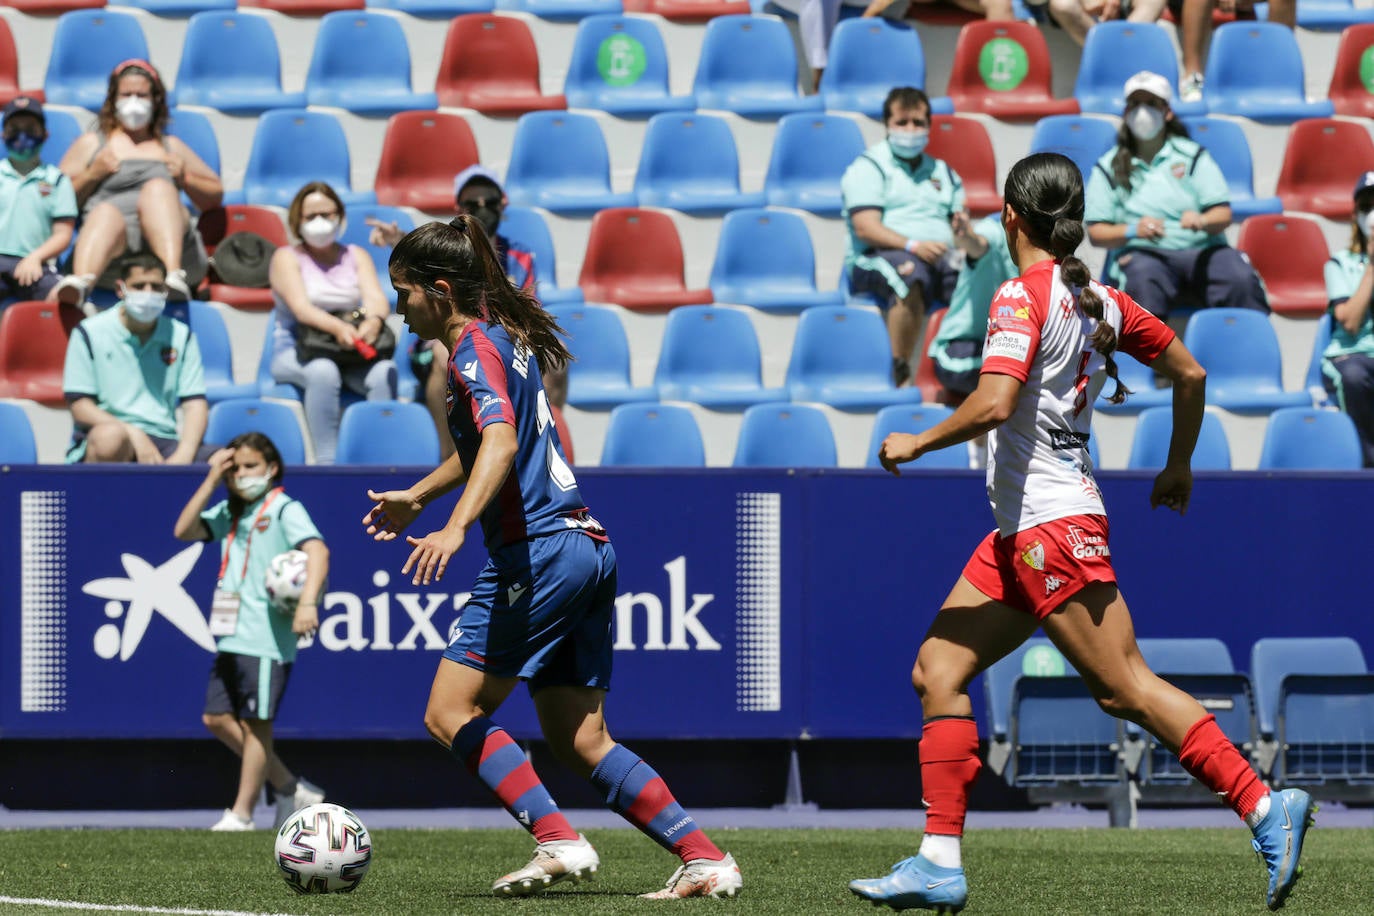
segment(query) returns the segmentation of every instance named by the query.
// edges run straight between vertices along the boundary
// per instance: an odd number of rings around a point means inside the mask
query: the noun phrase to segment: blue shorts
[[[204,713],[208,715],[232,714],[239,719],[259,719],[269,721],[275,719],[294,665],[270,659],[225,652],[218,652],[213,662],[206,693]]]
[[[495,551],[480,574],[452,634],[443,657],[493,675],[526,679],[531,693],[548,686],[586,686],[609,689],[612,661],[612,624],[617,580],[615,552],[609,543],[596,540],[577,530],[527,540]]]

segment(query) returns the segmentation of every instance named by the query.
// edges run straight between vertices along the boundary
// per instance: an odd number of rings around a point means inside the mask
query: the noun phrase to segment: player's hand
[[[372,535],[376,541],[386,541],[393,540],[411,524],[425,507],[407,491],[394,491],[376,492],[369,489],[366,496],[376,504],[362,519],[367,534]]]
[[[375,217],[366,217],[365,224],[371,228],[368,240],[369,245],[376,247],[384,246],[393,247],[406,235],[399,227],[398,223],[385,221]]]
[[[914,247],[913,254],[928,264],[935,265],[943,258],[948,250],[948,246],[944,243],[932,241],[921,241]]]
[[[13,275],[17,284],[21,286],[30,286],[37,282],[43,276],[43,264],[41,260],[31,254],[20,260],[13,270]]]
[[[426,585],[441,580],[450,559],[463,545],[465,538],[465,531],[461,528],[454,529],[446,528],[418,539],[407,535],[406,541],[415,548],[400,572],[405,576],[414,568],[413,585]]]
[[[895,476],[901,476],[897,465],[912,461],[919,456],[918,440],[916,435],[901,433],[890,433],[881,444],[879,452],[879,459],[883,468]]]
[[[1181,469],[1166,467],[1155,479],[1150,499],[1152,509],[1162,506],[1175,511],[1184,516],[1189,504],[1193,480],[1190,468]]]
[[[304,637],[312,637],[318,629],[319,623],[317,606],[313,605],[298,605],[293,618],[292,627],[293,634]]]

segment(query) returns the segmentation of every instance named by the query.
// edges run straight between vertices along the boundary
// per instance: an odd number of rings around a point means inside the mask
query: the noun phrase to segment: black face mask
[[[499,198],[494,199],[480,199],[469,201],[459,201],[459,207],[463,212],[473,216],[480,223],[490,239],[495,239],[497,229],[501,220],[502,208]]]

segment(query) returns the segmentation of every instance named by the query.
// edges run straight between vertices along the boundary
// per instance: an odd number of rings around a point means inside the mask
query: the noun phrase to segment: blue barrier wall
[[[583,493],[617,545],[621,573],[615,625],[616,671],[607,714],[617,734],[629,738],[910,738],[919,734],[919,708],[908,682],[919,639],[972,549],[992,525],[980,473],[923,471],[897,479],[872,471],[615,471],[581,470]],[[170,533],[175,516],[202,476],[200,470],[38,467],[0,469],[0,516],[9,521],[0,544],[0,736],[7,738],[204,737],[199,717],[212,649],[204,614],[218,565],[217,547],[178,543]],[[1239,669],[1247,669],[1251,643],[1264,635],[1348,635],[1374,651],[1365,572],[1372,544],[1364,521],[1374,516],[1374,478],[1363,475],[1200,474],[1188,517],[1148,509],[1150,475],[1124,472],[1101,475],[1112,522],[1113,558],[1141,636],[1218,636],[1228,644]],[[319,638],[301,653],[277,734],[296,738],[425,738],[420,719],[435,665],[484,553],[475,544],[462,552],[437,587],[416,588],[398,574],[409,549],[366,539],[358,523],[368,507],[364,490],[411,482],[417,474],[350,469],[303,469],[287,476],[288,490],[307,505],[332,549],[332,569]],[[499,718],[518,737],[538,734],[532,706],[519,690]],[[436,528],[452,505],[453,496],[421,517],[420,530]]]

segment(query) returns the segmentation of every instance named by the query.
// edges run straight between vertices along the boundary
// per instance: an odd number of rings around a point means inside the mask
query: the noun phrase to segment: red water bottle
[[[377,349],[360,337],[355,340],[354,345],[355,349],[365,360],[371,361],[377,357]]]

